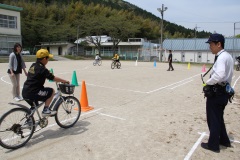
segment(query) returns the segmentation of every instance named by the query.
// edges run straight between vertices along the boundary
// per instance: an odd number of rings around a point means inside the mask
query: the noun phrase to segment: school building
[[[4,4],[0,4],[0,55],[10,55],[8,54],[12,52],[12,49],[15,43],[22,43],[21,34],[21,24],[20,13],[23,9],[24,8],[8,5]]]
[[[173,61],[185,62],[206,63],[213,63],[214,61],[214,56],[211,52],[209,48],[209,44],[205,42],[209,39],[205,38],[195,38],[189,39],[184,38],[180,39],[168,39],[164,40],[163,44],[163,48],[168,50],[172,50],[173,56]],[[225,38],[225,45],[224,49],[231,54],[234,59],[236,58],[234,57],[240,56],[240,38]],[[167,56],[167,53],[164,54]]]

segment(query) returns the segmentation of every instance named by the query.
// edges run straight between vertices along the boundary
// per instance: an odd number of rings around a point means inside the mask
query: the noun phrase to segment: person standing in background
[[[169,69],[166,71],[173,71],[174,69],[172,65],[172,50],[169,50],[168,63],[169,61]]]
[[[22,48],[22,46],[18,43],[17,42],[14,46],[13,51],[9,56],[9,67],[7,72],[9,75],[12,85],[12,95],[14,100],[18,102],[19,101],[23,100],[23,99],[20,95],[20,74],[22,74],[22,69],[27,77],[26,67],[25,63],[21,54]]]

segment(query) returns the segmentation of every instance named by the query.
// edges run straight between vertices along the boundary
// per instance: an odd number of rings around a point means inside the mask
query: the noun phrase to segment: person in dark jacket
[[[172,50],[169,50],[168,63],[169,61],[169,69],[166,71],[173,71],[174,69],[172,65]]]
[[[54,88],[44,87],[45,80],[47,79],[52,80],[58,82],[69,83],[69,81],[60,78],[55,76],[45,67],[48,62],[49,58],[53,58],[53,55],[48,52],[49,51],[45,49],[41,49],[37,51],[36,55],[37,59],[35,63],[33,63],[29,69],[27,79],[24,84],[22,92],[23,98],[35,101],[41,101],[45,102],[45,105],[43,110],[42,113],[43,116],[54,115],[56,114],[56,111],[52,111],[48,108],[52,100],[55,93]]]

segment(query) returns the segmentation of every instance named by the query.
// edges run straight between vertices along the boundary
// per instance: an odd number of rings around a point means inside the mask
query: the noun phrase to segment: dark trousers
[[[207,122],[210,133],[209,139],[208,141],[208,145],[211,149],[218,150],[219,148],[219,144],[230,144],[230,141],[228,137],[224,121],[224,109],[228,102],[228,97],[226,94],[222,94],[215,97],[211,97],[207,98],[206,106]]]
[[[169,69],[167,70],[174,70],[173,66],[172,65],[172,61],[170,61],[169,64]]]

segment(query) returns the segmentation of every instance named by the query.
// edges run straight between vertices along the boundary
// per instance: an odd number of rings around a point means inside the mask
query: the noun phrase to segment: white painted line
[[[103,88],[112,89],[125,91],[134,92],[141,93],[145,93],[146,95],[147,92],[138,91],[132,90],[123,89],[119,88],[115,88],[111,87],[103,86],[92,84],[87,83],[87,85],[99,87]]]
[[[113,118],[123,120],[127,120],[125,119],[114,116],[109,115],[101,113],[98,114],[101,115]]]
[[[240,76],[239,76],[236,81],[235,81],[233,86],[232,87],[234,88],[237,82],[240,78]]]
[[[1,77],[1,81],[2,81],[10,85],[12,85],[12,83],[6,81],[3,79],[9,75],[6,75]]]
[[[182,84],[176,86],[172,88],[169,89],[174,89],[178,87],[188,83],[194,81],[192,80],[188,81],[184,83],[180,83]]]
[[[100,109],[90,111],[84,114],[81,114],[81,116],[84,116],[95,112],[99,112],[97,111],[104,109],[102,108],[98,108]],[[91,105],[90,104],[90,106],[91,106]]]
[[[236,143],[240,143],[240,141],[238,141],[230,139],[230,141]],[[198,134],[203,134],[200,132],[198,132]],[[208,136],[210,135],[206,134],[204,135]],[[205,132],[204,131],[204,133],[205,133]]]
[[[91,111],[87,112],[89,113],[81,114],[80,117],[96,112],[98,112],[98,111],[103,109],[104,108],[99,108],[99,109]],[[54,124],[49,125],[45,128],[40,128],[37,130],[34,131],[36,132],[42,129],[45,129],[53,127],[57,125],[57,123],[52,123]],[[70,119],[72,119],[76,118],[74,117],[72,118]],[[64,121],[66,121],[65,119]],[[63,122],[62,120],[61,122]]]
[[[201,132],[201,135],[197,141],[191,149],[184,159],[185,160],[189,160],[189,159],[192,155],[196,149],[197,147],[200,143],[206,134],[205,133],[204,131],[202,134]]]
[[[193,78],[202,74],[198,74],[196,75],[195,75],[191,77],[185,79],[172,84],[159,88],[145,93],[149,93],[147,94],[151,93],[161,90],[174,85],[185,81]]]

